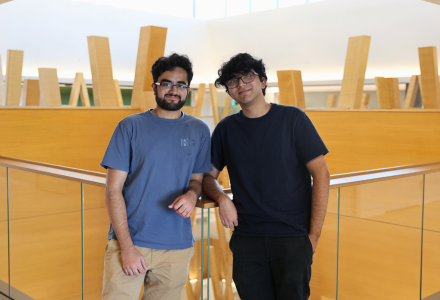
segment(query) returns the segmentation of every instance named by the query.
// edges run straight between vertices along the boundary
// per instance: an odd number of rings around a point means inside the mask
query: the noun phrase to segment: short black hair
[[[226,82],[236,76],[236,74],[240,74],[248,72],[254,70],[258,75],[261,82],[264,77],[267,81],[266,69],[262,59],[259,60],[247,53],[240,53],[230,58],[230,60],[222,64],[221,68],[218,71],[218,77],[215,81],[216,87],[225,87],[227,92],[229,92],[227,87]],[[264,96],[266,91],[267,85],[262,89]]]
[[[172,53],[171,55],[167,56],[159,57],[153,65],[151,71],[153,78],[154,84],[163,72],[174,70],[177,66],[185,70],[187,74],[188,85],[190,85],[191,81],[193,77],[192,64],[187,55],[180,55],[176,53]]]

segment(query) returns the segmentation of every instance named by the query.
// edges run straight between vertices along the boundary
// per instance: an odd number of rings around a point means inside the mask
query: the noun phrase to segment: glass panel
[[[105,188],[91,185],[84,184],[84,276],[85,285],[84,290],[85,295],[84,299],[88,300],[95,299],[101,299],[103,272],[104,253],[108,238],[109,227],[110,223],[106,207],[105,198]]]
[[[80,183],[37,174],[18,170],[9,169],[10,199],[10,232],[11,254],[11,286],[34,299],[44,299],[48,300],[80,297],[82,292],[82,280],[81,221],[81,188]]]
[[[426,298],[437,293],[437,297],[433,297],[433,299],[440,297],[440,172],[430,174],[425,174],[424,212],[423,250],[422,289],[422,299]]]
[[[7,212],[7,187],[6,168],[0,166],[0,291],[5,294],[9,296],[9,289],[8,285],[9,281],[8,274],[8,235]]]
[[[313,257],[312,272],[312,276],[310,284],[311,292],[310,299],[335,299],[336,291],[336,282],[337,236],[337,229],[338,193],[338,189],[331,189],[330,191],[328,207],[326,216],[317,248]]]
[[[338,299],[376,300],[385,299],[418,299],[420,291],[421,228],[422,220],[423,176],[416,176],[378,182],[351,187],[341,188],[340,201],[339,256]]]

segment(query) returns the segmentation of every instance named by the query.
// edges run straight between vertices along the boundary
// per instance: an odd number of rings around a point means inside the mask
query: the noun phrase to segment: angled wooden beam
[[[143,93],[143,98],[141,102],[140,103],[140,109],[143,111],[145,111],[151,108],[152,109],[154,109],[156,107],[156,103],[155,96],[153,91],[146,91],[144,92]]]
[[[406,95],[404,104],[404,108],[413,108],[415,103],[416,98],[419,90],[419,84],[420,78],[419,80],[419,75],[412,75],[408,87]]]
[[[195,105],[196,109],[195,116],[198,118],[200,118],[203,105],[204,96],[205,92],[205,83],[200,83],[199,86],[196,97],[196,101]]]
[[[210,83],[209,85],[210,91],[212,108],[213,112],[214,122],[216,126],[220,120],[219,112],[218,99],[217,89],[213,83]]]
[[[431,3],[440,5],[440,0],[425,0],[423,1],[430,2]]]
[[[117,79],[114,79],[114,83],[116,92],[117,98],[118,107],[123,107],[124,105],[123,101],[122,94],[119,83]]]
[[[436,47],[423,47],[419,49],[419,59],[421,75],[420,76],[421,90],[421,94],[423,103],[423,107],[429,109],[434,108],[440,108],[440,86],[438,70],[438,66],[437,51]]]
[[[375,77],[376,86],[377,90],[377,95],[379,106],[379,108],[386,109],[390,109],[401,108],[401,104],[399,87],[398,78],[393,78]]]
[[[85,107],[90,107],[90,100],[88,92],[83,73],[82,72],[78,72],[75,76],[74,83],[73,81],[69,102],[69,106],[77,106],[78,100],[78,98],[80,98],[82,106]]]
[[[131,104],[132,108],[142,107],[141,102],[145,101],[143,91],[152,91],[151,85],[153,82],[151,71],[151,67],[156,60],[164,55],[167,31],[168,28],[152,26],[148,26],[140,28],[140,33],[138,50],[135,74]]]
[[[23,87],[20,101],[22,105],[27,106],[39,106],[40,104],[40,95],[39,80],[24,79],[23,83]]]
[[[326,108],[336,108],[337,104],[338,95],[336,94],[329,94],[327,100]]]
[[[1,4],[12,1],[13,0],[0,0],[0,4]]]
[[[18,50],[8,50],[7,53],[6,69],[5,92],[5,102],[7,106],[18,106],[20,103],[22,84],[21,86],[22,79],[22,75],[23,61],[24,51]]]
[[[228,95],[227,94],[225,101],[222,117],[222,119],[230,115],[230,113],[232,98]]]
[[[278,82],[279,90],[279,104],[286,105],[295,106],[305,110],[306,107],[304,93],[301,71],[293,70],[287,70],[283,71],[277,71]]]
[[[40,106],[62,106],[61,99],[61,95],[60,91],[58,78],[57,73],[57,69],[53,68],[38,68],[39,76],[40,98]]]
[[[364,93],[362,96],[361,110],[362,109],[368,109],[369,107],[369,103],[371,96],[371,94]]]
[[[109,41],[108,37],[92,36],[87,37],[88,44],[93,86],[93,90],[94,106],[101,107],[114,107],[118,106],[116,91],[113,78],[112,66],[111,59]]]
[[[6,105],[5,104],[5,84],[3,74],[2,64],[1,55],[0,56],[0,106]]]
[[[358,36],[349,38],[342,83],[339,103],[338,108],[348,108],[357,109],[361,108],[361,102],[362,96],[368,57],[371,38],[370,36]]]

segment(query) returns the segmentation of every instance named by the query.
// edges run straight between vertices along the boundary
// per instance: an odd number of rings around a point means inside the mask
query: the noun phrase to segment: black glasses
[[[237,87],[239,84],[239,80],[241,79],[245,84],[253,82],[255,79],[255,75],[259,75],[258,73],[254,72],[249,72],[249,73],[242,75],[244,76],[233,78],[231,79],[226,82],[226,86],[228,89],[232,89]]]
[[[160,86],[160,87],[164,92],[168,92],[175,86],[178,92],[185,92],[188,90],[189,86],[182,84],[175,84],[175,85],[170,83],[164,82],[160,83],[154,83],[158,86]]]

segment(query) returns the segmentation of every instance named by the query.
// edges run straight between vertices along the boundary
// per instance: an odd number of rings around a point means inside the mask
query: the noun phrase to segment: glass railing
[[[432,163],[337,175],[332,176],[328,210],[317,250],[313,258],[310,299],[328,300],[336,299],[435,299],[440,293],[440,163]],[[12,299],[101,299],[104,251],[109,223],[105,202],[105,174],[15,159],[0,157],[0,293]],[[191,218],[195,240],[195,254],[190,263],[188,280],[180,300],[196,300],[200,299],[231,300],[239,299],[232,277],[232,256],[228,244],[232,231],[224,228],[219,221],[217,204],[209,199],[201,198]]]

